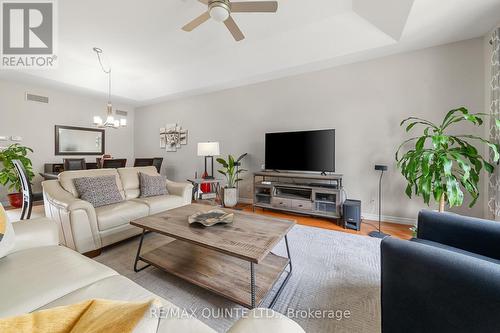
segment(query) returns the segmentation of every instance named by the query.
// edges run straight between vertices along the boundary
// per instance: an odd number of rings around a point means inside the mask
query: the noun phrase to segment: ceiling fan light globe
[[[229,18],[230,13],[228,9],[225,6],[216,4],[217,5],[214,5],[210,8],[209,13],[211,18],[218,22],[223,22]]]

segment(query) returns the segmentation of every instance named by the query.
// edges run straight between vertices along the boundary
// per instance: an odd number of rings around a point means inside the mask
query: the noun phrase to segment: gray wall
[[[203,170],[203,159],[196,156],[196,143],[202,141],[220,141],[222,154],[250,153],[244,166],[252,171],[259,170],[264,161],[264,136],[265,132],[329,128],[335,128],[337,136],[337,172],[345,174],[344,184],[350,198],[362,199],[364,216],[371,217],[377,212],[376,207],[378,175],[372,168],[375,163],[389,164],[389,171],[385,179],[383,213],[388,220],[402,221],[415,218],[417,211],[425,206],[420,198],[410,200],[404,194],[405,183],[395,166],[394,153],[398,145],[407,137],[398,123],[407,116],[420,116],[438,122],[450,108],[464,105],[476,112],[483,112],[485,108],[484,44],[482,38],[471,40],[321,71],[163,103],[136,109],[135,136],[135,156],[165,156],[168,178],[183,180]],[[175,153],[162,151],[159,147],[159,128],[168,123],[178,123],[189,131],[188,144]],[[475,216],[482,216],[484,211],[482,198],[473,209],[461,208],[456,211]],[[251,198],[251,181],[248,173],[239,195],[244,198]],[[472,129],[477,134],[483,134],[482,130]]]
[[[20,83],[0,80],[0,136],[23,136],[21,144],[33,148],[35,152],[30,156],[34,166],[34,170],[37,175],[34,182],[34,190],[39,191],[41,179],[38,173],[43,171],[43,163],[62,162],[63,156],[54,156],[54,125],[66,125],[86,127],[92,127],[92,115],[105,115],[106,98],[89,97],[65,91]],[[122,110],[129,111],[127,128],[114,130],[110,129],[106,130],[106,151],[114,156],[129,159],[131,164],[134,156],[134,117],[133,106],[114,105]],[[50,104],[45,104],[25,101],[25,92],[49,96]],[[4,202],[7,191],[0,184],[0,200]],[[13,142],[0,141],[0,146],[4,147]],[[86,156],[87,161],[95,161],[95,156]]]

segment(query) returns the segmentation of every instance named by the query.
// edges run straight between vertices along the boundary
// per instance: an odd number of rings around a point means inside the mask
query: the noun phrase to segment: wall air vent
[[[122,116],[127,117],[128,113],[129,112],[121,110],[117,110],[115,111],[116,115],[118,115]]]
[[[49,102],[49,98],[45,96],[36,95],[28,93],[26,93],[26,99],[27,101],[31,101],[35,102],[44,103],[48,104]]]

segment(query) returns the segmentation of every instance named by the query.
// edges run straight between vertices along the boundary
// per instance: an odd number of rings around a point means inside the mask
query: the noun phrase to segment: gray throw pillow
[[[140,197],[147,197],[163,195],[169,194],[166,187],[166,178],[160,175],[152,176],[146,174],[139,171],[140,189]]]
[[[116,181],[116,177],[112,175],[108,176],[87,177],[75,178],[73,181],[76,189],[81,199],[90,202],[94,207],[98,207],[116,203],[123,201],[123,199],[118,188]]]

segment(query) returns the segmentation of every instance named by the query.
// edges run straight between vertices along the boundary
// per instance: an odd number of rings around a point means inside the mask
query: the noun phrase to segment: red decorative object
[[[9,202],[10,205],[15,208],[21,208],[23,204],[23,197],[22,193],[12,193],[7,195]]]
[[[211,187],[209,183],[202,183],[200,186],[200,188],[203,193],[207,193],[211,191]],[[208,178],[208,173],[205,171],[202,175],[202,177],[200,178],[205,179],[207,176]]]

